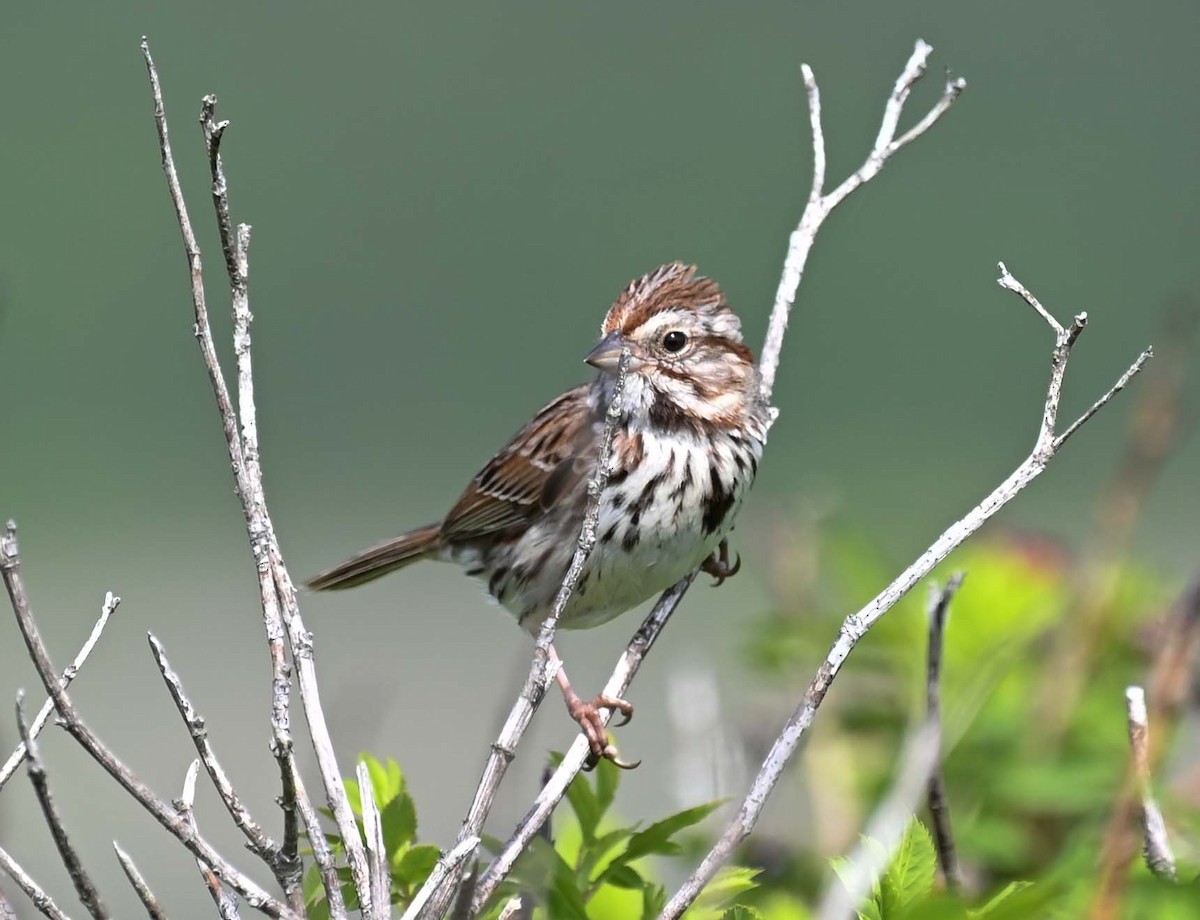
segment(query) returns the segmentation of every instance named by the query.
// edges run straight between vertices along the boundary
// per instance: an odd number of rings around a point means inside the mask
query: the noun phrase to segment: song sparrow
[[[586,486],[595,471],[603,426],[622,349],[629,347],[631,355],[612,451],[609,482],[601,497],[596,543],[558,625],[567,629],[594,627],[641,603],[700,566],[720,581],[736,572],[740,562],[729,565],[725,539],[756,472],[768,426],[768,407],[760,394],[758,373],[750,350],[742,341],[740,322],[714,281],[695,274],[696,267],[674,262],[631,282],[605,315],[600,343],[584,358],[601,374],[548,404],[479,472],[444,519],[370,548],[310,580],[312,589],[353,587],[424,558],[454,561],[486,582],[488,593],[514,614],[523,628],[536,635],[554,600],[572,558],[587,503]],[[633,708],[623,700],[600,696],[588,703],[577,697],[561,669],[558,677],[570,711],[588,737],[593,757],[606,756],[618,762],[600,719],[600,707],[621,711],[627,722]]]

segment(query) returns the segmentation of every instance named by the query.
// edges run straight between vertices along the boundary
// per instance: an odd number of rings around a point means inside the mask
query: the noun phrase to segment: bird
[[[606,312],[597,345],[583,359],[599,373],[548,403],[483,466],[443,518],[367,549],[310,579],[307,586],[320,591],[355,587],[422,560],[450,561],[484,582],[488,594],[514,615],[519,625],[534,636],[549,613],[572,558],[587,507],[587,487],[597,468],[606,415],[615,390],[622,352],[630,354],[616,412],[607,483],[600,496],[595,544],[560,618],[558,629],[594,628],[636,606],[700,567],[721,583],[740,569],[740,556],[730,563],[727,538],[757,472],[771,416],[751,349],[742,341],[741,322],[715,281],[698,274],[696,266],[674,261],[631,281]],[[556,677],[570,713],[588,739],[591,765],[603,756],[626,768],[608,737],[600,711],[606,708],[631,719],[634,707],[625,700],[600,694],[590,701],[579,698],[561,666]],[[552,644],[550,658],[562,662]]]

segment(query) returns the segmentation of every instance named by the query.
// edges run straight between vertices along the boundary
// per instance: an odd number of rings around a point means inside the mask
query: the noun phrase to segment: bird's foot
[[[600,709],[607,709],[621,713],[623,717],[618,726],[625,725],[631,720],[633,713],[633,705],[622,699],[600,694],[590,701],[585,701],[578,697],[568,700],[567,707],[570,715],[580,726],[589,743],[589,754],[584,766],[584,770],[591,770],[603,759],[609,759],[615,766],[625,769],[635,769],[641,761],[628,762],[621,759],[615,747],[609,740],[607,730]]]
[[[726,579],[735,575],[739,572],[741,565],[740,555],[736,556],[732,564],[729,560],[729,550],[727,540],[723,538],[718,547],[701,565],[701,570],[714,577],[713,587],[719,587]]]

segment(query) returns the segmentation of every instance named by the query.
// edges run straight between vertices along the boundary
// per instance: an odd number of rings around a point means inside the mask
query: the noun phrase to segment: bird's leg
[[[568,712],[581,728],[588,741],[590,750],[585,769],[592,770],[602,757],[623,769],[634,769],[641,761],[629,762],[621,760],[616,749],[609,741],[606,727],[600,709],[607,709],[620,712],[624,717],[618,726],[627,724],[632,719],[633,705],[622,699],[601,694],[586,702],[575,693],[555,648],[551,645],[549,651],[551,659],[560,663],[556,678],[564,696]]]
[[[734,562],[730,565],[729,558],[728,540],[723,538],[717,548],[701,565],[701,570],[714,577],[714,587],[720,586],[728,578],[737,574],[741,566],[740,554],[736,556]]]

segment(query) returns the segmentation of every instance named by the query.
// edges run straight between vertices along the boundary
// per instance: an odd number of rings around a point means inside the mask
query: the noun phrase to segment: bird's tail
[[[315,590],[334,590],[354,587],[406,566],[415,561],[435,555],[441,547],[440,522],[408,532],[393,539],[364,550],[341,563],[315,576],[307,582],[308,587]]]

